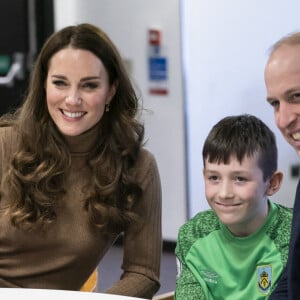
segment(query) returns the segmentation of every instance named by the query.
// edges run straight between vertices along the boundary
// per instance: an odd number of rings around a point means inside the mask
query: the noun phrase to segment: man
[[[265,68],[265,81],[267,93],[267,101],[273,106],[276,124],[287,141],[297,152],[300,156],[300,32],[285,37],[279,40],[273,47]],[[298,184],[294,205],[294,213],[293,217],[291,239],[289,251],[289,256],[286,269],[276,289],[269,299],[272,300],[287,299],[300,300],[300,182]]]

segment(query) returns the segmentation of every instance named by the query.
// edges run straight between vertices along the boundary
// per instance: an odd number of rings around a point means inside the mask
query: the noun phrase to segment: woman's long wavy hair
[[[37,58],[31,74],[28,92],[23,104],[13,116],[3,117],[2,126],[10,124],[17,128],[19,138],[16,153],[13,157],[1,193],[8,197],[11,204],[9,211],[14,226],[31,230],[40,225],[53,222],[56,218],[55,205],[65,193],[63,186],[64,175],[70,166],[71,162],[70,152],[63,137],[57,129],[49,114],[46,101],[45,85],[50,60],[53,55],[63,48],[69,47],[91,51],[101,60],[109,76],[109,83],[116,86],[116,92],[110,104],[110,111],[104,114],[100,122],[98,142],[89,158],[88,163],[93,175],[92,192],[85,200],[85,207],[89,212],[91,223],[102,228],[106,232],[123,229],[132,221],[137,219],[132,209],[141,197],[142,189],[134,179],[133,170],[144,136],[144,126],[137,120],[138,106],[138,98],[123,65],[119,52],[106,34],[98,28],[90,24],[80,24],[76,26],[69,26],[53,34],[45,43]]]

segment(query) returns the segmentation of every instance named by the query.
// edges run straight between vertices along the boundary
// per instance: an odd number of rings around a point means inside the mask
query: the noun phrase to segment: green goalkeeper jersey
[[[217,215],[211,210],[199,213],[180,228],[175,252],[178,260],[178,270],[175,295],[175,300],[254,300],[267,299],[276,284],[287,261],[292,217],[292,209],[269,201],[270,208],[268,217],[258,231],[247,237],[236,237],[219,221]]]

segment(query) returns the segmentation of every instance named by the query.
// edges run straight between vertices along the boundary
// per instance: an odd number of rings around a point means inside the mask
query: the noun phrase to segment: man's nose
[[[277,112],[275,112],[275,117],[277,126],[281,129],[285,129],[286,128],[297,118],[297,114],[294,111],[291,104],[284,101],[282,101]]]

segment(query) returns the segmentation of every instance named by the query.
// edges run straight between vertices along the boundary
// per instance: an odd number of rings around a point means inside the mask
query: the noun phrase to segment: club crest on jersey
[[[272,266],[270,265],[265,265],[261,266],[257,266],[256,272],[257,274],[257,282],[259,291],[264,294],[268,294],[270,290],[272,283]]]

